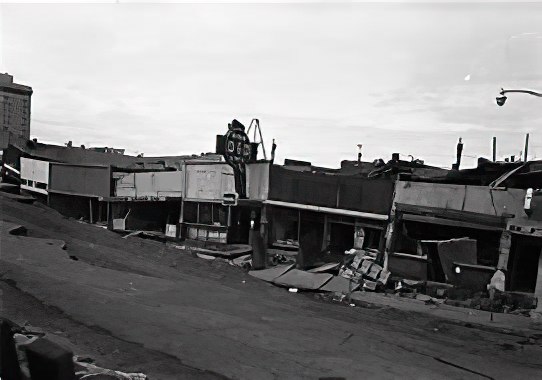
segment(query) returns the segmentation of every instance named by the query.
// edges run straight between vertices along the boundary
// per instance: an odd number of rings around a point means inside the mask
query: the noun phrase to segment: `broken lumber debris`
[[[339,267],[340,263],[328,263],[308,270],[308,272],[313,273],[318,273],[329,272],[334,271]]]

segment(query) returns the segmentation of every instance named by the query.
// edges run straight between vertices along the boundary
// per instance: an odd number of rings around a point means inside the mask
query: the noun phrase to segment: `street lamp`
[[[504,105],[507,99],[507,97],[503,94],[508,93],[523,93],[539,97],[542,97],[542,93],[537,92],[529,90],[505,90],[501,88],[500,94],[501,96],[496,97],[496,101],[497,105],[502,106]]]

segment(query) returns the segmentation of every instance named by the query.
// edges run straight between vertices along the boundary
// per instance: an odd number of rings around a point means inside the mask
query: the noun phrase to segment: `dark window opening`
[[[215,205],[215,209],[216,217],[214,215],[213,219],[214,221],[219,223],[223,226],[227,226],[228,220],[228,207],[220,205]]]
[[[398,252],[421,255],[422,251],[419,240],[446,240],[465,237],[477,240],[477,262],[479,265],[492,266],[497,266],[498,262],[499,251],[501,232],[475,229],[463,227],[440,225],[419,222],[405,221],[399,226],[395,251]]]
[[[542,241],[538,238],[523,236],[513,236],[508,265],[508,269],[509,275],[507,276],[510,280],[506,283],[508,290],[522,292],[534,293],[537,280],[539,263],[542,246]]]
[[[212,224],[212,204],[210,203],[200,203],[199,206],[199,219],[198,223],[203,224]]]
[[[293,242],[298,242],[298,230],[299,232],[298,217],[299,215],[297,210],[286,210],[276,208],[278,209],[273,209],[273,217],[272,221],[273,225],[273,240],[280,243],[282,242],[284,243],[288,241]]]
[[[349,224],[335,223],[329,223],[329,245],[328,247],[331,253],[335,253],[339,254],[351,249],[354,244],[354,225]]]
[[[198,221],[197,215],[198,213],[198,204],[195,202],[185,202],[184,205],[184,222],[191,223],[197,223]]]
[[[364,240],[363,247],[364,248],[378,249],[379,247],[380,240],[382,231],[379,229],[364,227],[365,236]]]

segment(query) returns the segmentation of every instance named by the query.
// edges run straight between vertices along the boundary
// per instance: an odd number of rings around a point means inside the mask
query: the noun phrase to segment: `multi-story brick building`
[[[31,87],[19,84],[13,82],[13,76],[0,73],[0,149],[5,149],[11,143],[24,142],[30,138],[30,124],[31,102],[31,96],[33,92]]]

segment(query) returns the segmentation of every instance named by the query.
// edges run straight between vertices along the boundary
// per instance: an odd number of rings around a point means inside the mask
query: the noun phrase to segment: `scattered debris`
[[[247,271],[251,270],[252,268],[252,256],[250,255],[245,255],[228,261],[230,265],[232,265],[240,267]]]
[[[288,263],[294,263],[296,262],[295,257],[277,253],[275,254],[270,254],[268,257],[269,260],[271,265],[275,266],[276,265]]]
[[[505,291],[505,277],[504,273],[500,270],[497,270],[493,276],[490,281],[490,284],[486,285],[488,290],[493,289],[503,292]]]
[[[216,258],[216,257],[200,253],[196,253],[196,256],[202,259],[209,260],[215,260]]]
[[[331,300],[335,302],[342,302],[346,297],[346,295],[340,292],[337,292],[333,293]]]
[[[344,264],[339,271],[339,276],[352,281],[356,283],[364,289],[376,291],[379,285],[385,286],[390,276],[390,272],[374,262],[374,258],[366,255],[364,250],[351,250],[344,252],[350,255],[355,255],[350,263],[351,264]]]
[[[375,281],[365,280],[364,279],[363,285],[363,289],[367,289],[373,291],[375,291],[377,286],[377,284]]]
[[[139,231],[134,231],[129,233],[121,238],[126,239],[130,237],[139,236],[144,231],[141,231],[137,230]]]
[[[106,379],[131,380],[146,380],[147,376],[142,373],[125,373],[120,371],[107,369],[99,367],[86,361],[86,360],[80,362],[76,356],[74,358],[74,363],[76,370],[76,374],[79,379],[84,380],[96,379],[99,380]]]

